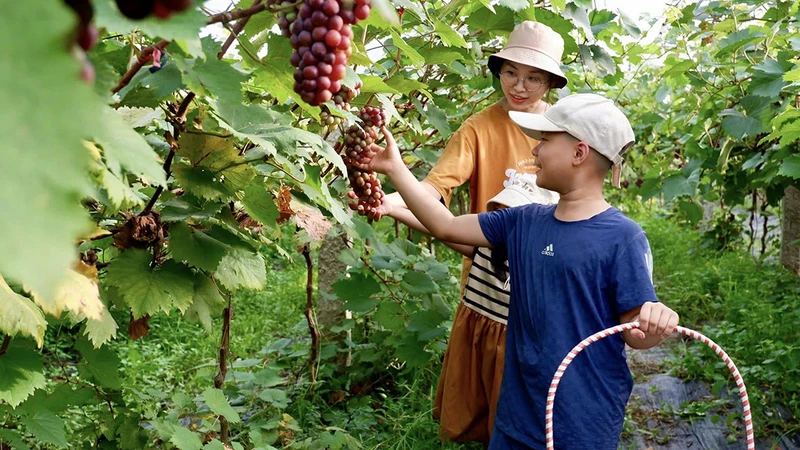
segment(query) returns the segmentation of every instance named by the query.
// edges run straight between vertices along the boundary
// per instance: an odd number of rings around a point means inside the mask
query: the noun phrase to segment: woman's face
[[[500,74],[500,82],[502,89],[510,110],[525,112],[533,112],[537,104],[550,87],[550,77],[548,73],[534,67],[510,61],[505,61],[501,67]]]

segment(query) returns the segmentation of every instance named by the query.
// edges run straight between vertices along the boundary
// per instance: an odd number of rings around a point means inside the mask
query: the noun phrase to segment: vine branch
[[[215,388],[221,389],[226,378],[227,372],[227,356],[229,352],[230,329],[233,313],[231,294],[227,294],[228,300],[227,306],[223,311],[223,326],[221,340],[219,349],[218,372],[214,379]],[[221,441],[225,444],[229,444],[230,439],[229,422],[223,415],[219,415],[220,425],[220,435]]]
[[[10,344],[12,338],[10,335],[6,335],[3,340],[3,342],[1,346],[0,347],[0,355],[2,355],[6,353]]]
[[[171,175],[171,167],[176,151],[179,147],[178,141],[181,131],[185,130],[186,116],[190,104],[196,96],[193,92],[189,92],[179,106],[174,118],[170,120],[173,126],[173,134],[168,131],[164,134],[165,138],[169,144],[170,150],[164,163],[163,168],[166,174],[167,180]],[[144,215],[150,212],[158,199],[164,190],[164,186],[158,186],[152,197],[140,215]]]
[[[302,4],[303,0],[299,0],[289,5],[270,8],[268,4],[264,3],[258,3],[246,9],[239,8],[235,10],[223,12],[209,16],[209,20],[205,23],[208,25],[219,23],[225,23],[237,20],[257,14],[268,9],[274,12],[291,9]]]
[[[311,393],[313,397],[316,380],[316,366],[319,352],[320,336],[314,317],[313,277],[313,262],[310,256],[309,246],[306,244],[303,248],[302,253],[305,259],[307,267],[307,278],[306,289],[307,301],[304,313],[307,319],[311,338],[311,349],[308,364],[311,383]]]
[[[152,46],[149,46],[141,49],[137,55],[137,62],[128,70],[115,87],[111,89],[111,93],[116,93],[129,84],[132,79],[145,64],[149,61],[147,56],[152,56],[153,52],[157,49],[162,51],[171,42],[167,40],[162,40]]]
[[[238,35],[244,28],[249,20],[251,16],[247,16],[242,18],[234,25],[230,31],[231,33],[227,38],[217,56],[221,60],[226,52],[236,39]],[[251,6],[252,7],[259,5],[263,0],[255,0]]]

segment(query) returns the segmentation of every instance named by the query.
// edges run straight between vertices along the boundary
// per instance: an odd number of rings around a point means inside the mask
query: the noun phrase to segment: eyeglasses
[[[534,92],[539,90],[544,83],[539,77],[531,76],[523,79],[523,86],[526,91]],[[503,84],[508,87],[515,87],[519,81],[520,76],[511,71],[504,71],[500,73],[500,79]]]

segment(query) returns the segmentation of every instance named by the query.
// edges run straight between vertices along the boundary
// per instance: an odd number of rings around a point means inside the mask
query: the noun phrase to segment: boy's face
[[[532,153],[535,158],[535,163],[539,168],[537,175],[536,183],[539,187],[563,194],[570,178],[573,159],[574,147],[579,141],[568,134],[563,132],[559,133],[545,132],[539,145],[532,149]]]
[[[500,84],[510,110],[525,112],[532,112],[532,110],[542,97],[549,89],[550,85],[550,78],[548,73],[532,66],[507,61],[502,64],[500,75]]]

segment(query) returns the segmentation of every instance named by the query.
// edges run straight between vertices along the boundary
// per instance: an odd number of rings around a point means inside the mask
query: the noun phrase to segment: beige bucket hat
[[[494,197],[487,201],[487,210],[493,210],[500,206],[511,207],[521,206],[533,203],[548,205],[557,203],[559,199],[558,193],[544,189],[536,185],[536,174],[516,174],[512,180],[504,182],[505,188]]]
[[[499,52],[489,57],[487,65],[494,76],[498,78],[503,62],[506,60],[535,67],[548,72],[555,76],[553,88],[563,88],[567,83],[567,79],[561,69],[561,60],[564,50],[564,40],[560,35],[549,27],[541,23],[530,21],[525,21],[515,27],[509,37],[505,48]]]

